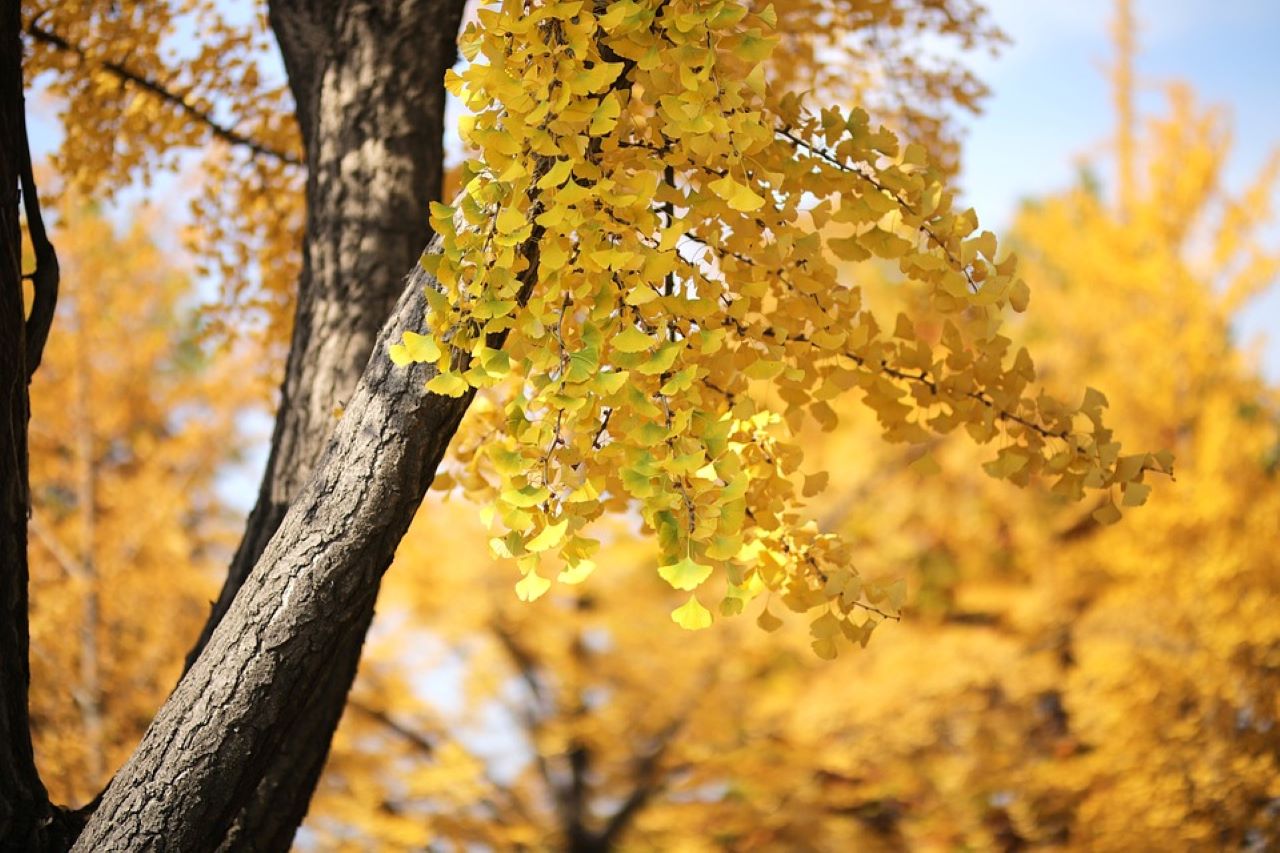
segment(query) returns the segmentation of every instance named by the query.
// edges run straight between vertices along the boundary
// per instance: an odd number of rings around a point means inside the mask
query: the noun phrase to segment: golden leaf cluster
[[[1280,724],[1276,662],[1280,568],[1274,543],[1280,503],[1280,400],[1231,331],[1239,304],[1273,280],[1280,258],[1271,233],[1274,159],[1239,193],[1225,191],[1226,135],[1221,119],[1175,89],[1169,114],[1150,124],[1140,147],[1144,190],[1121,212],[1086,185],[1026,205],[1010,234],[1041,310],[1008,329],[1015,343],[1035,340],[1044,382],[1052,389],[1083,382],[1107,388],[1115,429],[1179,454],[1178,481],[1154,480],[1154,495],[1127,525],[1104,525],[1096,516],[1105,495],[1074,503],[1045,490],[1020,490],[980,469],[985,450],[960,436],[933,437],[925,447],[883,445],[874,413],[845,396],[834,400],[836,430],[806,422],[798,438],[811,463],[831,470],[824,501],[811,505],[821,528],[841,532],[867,580],[906,579],[907,615],[859,654],[828,662],[812,658],[810,625],[780,608],[769,611],[770,635],[738,619],[692,635],[664,628],[663,611],[686,600],[662,575],[683,580],[689,567],[664,571],[627,516],[606,518],[590,584],[556,586],[532,604],[514,601],[504,588],[509,569],[476,546],[485,529],[465,503],[433,500],[406,539],[383,600],[395,626],[376,639],[356,693],[359,708],[345,722],[309,828],[337,850],[373,842],[392,850],[435,844],[564,847],[569,825],[600,835],[637,799],[618,842],[623,848],[698,850],[998,850],[1025,845],[1067,850],[1267,848],[1280,840],[1276,811]],[[944,322],[923,293],[881,267],[860,277],[867,302],[911,314],[919,331]],[[1180,183],[1168,180],[1176,163],[1199,177]],[[437,571],[444,547],[451,554],[449,573]]]
[[[460,447],[455,478],[468,493],[489,498],[493,552],[519,564],[519,597],[535,600],[557,579],[574,584],[591,572],[599,543],[589,526],[608,512],[635,511],[659,543],[663,578],[689,595],[671,617],[687,629],[711,624],[710,603],[729,616],[762,595],[811,616],[815,651],[831,658],[840,638],[860,643],[901,605],[900,587],[862,581],[845,542],[806,519],[803,505],[822,491],[821,472],[796,488],[804,453],[796,439],[807,421],[832,430],[839,421],[832,401],[854,390],[879,418],[886,440],[919,444],[963,427],[977,442],[1001,445],[987,472],[1023,485],[1041,473],[1052,478],[1054,492],[1079,500],[1092,491],[1115,496],[1096,510],[1104,522],[1146,498],[1145,473],[1172,470],[1168,454],[1125,454],[1102,419],[1107,398],[1090,388],[1074,406],[1037,390],[1031,357],[1004,333],[1005,311],[1025,309],[1030,289],[971,210],[959,210],[922,145],[905,145],[861,108],[810,111],[802,99],[767,80],[766,65],[779,40],[774,7],[625,0],[594,7],[581,2],[511,3],[482,9],[460,42],[470,65],[447,82],[472,113],[463,119],[462,138],[475,152],[454,205],[434,205],[432,219],[442,247],[421,260],[438,285],[427,289],[429,334],[409,334],[390,351],[394,361],[434,364],[427,392],[452,396],[483,390]],[[856,266],[874,261],[893,263],[939,321],[926,330],[902,313],[890,329],[864,303]]]

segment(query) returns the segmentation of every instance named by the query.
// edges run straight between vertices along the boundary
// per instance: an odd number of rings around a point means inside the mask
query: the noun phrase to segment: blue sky
[[[969,62],[994,91],[982,115],[966,122],[963,182],[967,199],[982,215],[984,224],[999,230],[1008,223],[1020,199],[1068,187],[1075,179],[1082,158],[1102,159],[1113,127],[1110,94],[1104,70],[1113,57],[1108,33],[1114,6],[1110,0],[992,0],[986,5],[1014,42],[996,58],[980,57]],[[1136,63],[1140,108],[1147,116],[1162,108],[1161,85],[1176,79],[1192,84],[1199,102],[1225,106],[1233,122],[1235,145],[1227,182],[1240,187],[1258,170],[1271,149],[1280,143],[1280,0],[1135,0],[1139,51]],[[1273,288],[1270,294],[1247,308],[1237,325],[1243,341],[1270,331],[1264,363],[1268,376],[1280,382],[1280,288]]]

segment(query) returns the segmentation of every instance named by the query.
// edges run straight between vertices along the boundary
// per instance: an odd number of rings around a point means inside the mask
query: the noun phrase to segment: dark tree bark
[[[13,0],[1,0],[0,5],[0,225],[0,389],[0,414],[0,561],[0,704],[0,843],[7,849],[21,849],[36,842],[40,822],[47,816],[48,800],[35,768],[28,722],[29,666],[28,662],[27,551],[27,446],[28,400],[25,347],[25,315],[21,266],[21,234],[19,218],[19,180],[23,106],[18,4]]]
[[[428,203],[440,197],[443,157],[444,72],[456,61],[455,41],[463,4],[457,0],[350,0],[341,3],[279,0],[270,4],[270,21],[282,51],[306,151],[306,229],[294,329],[270,455],[257,501],[227,581],[199,645],[206,641],[309,474],[334,423],[333,410],[349,399],[379,330],[399,296],[405,271],[412,267],[428,237]]]
[[[217,602],[188,663],[189,668],[223,617],[311,472],[335,423],[333,410],[349,401],[377,334],[400,294],[405,271],[412,268],[428,235],[428,203],[440,197],[443,159],[444,72],[456,62],[456,35],[463,8],[463,0],[348,0],[342,3],[277,0],[270,5],[270,23],[282,50],[305,147],[307,222],[293,336],[270,453],[259,496]],[[294,730],[281,741],[259,788],[230,827],[223,846],[235,850],[286,851],[310,801],[357,669],[364,637],[373,616],[374,597],[367,596],[317,683]]]
[[[442,180],[443,74],[456,60],[455,36],[463,5],[459,0],[400,0],[393,2],[308,3],[304,0],[277,0],[270,5],[270,21],[281,48],[306,149],[306,228],[293,334],[270,453],[257,500],[226,581],[200,639],[188,658],[188,667],[199,654],[311,471],[335,422],[333,411],[350,398],[377,335],[400,294],[403,279],[428,239],[427,204],[439,198]]]
[[[27,525],[30,504],[27,435],[29,412],[28,382],[38,363],[52,319],[58,281],[57,260],[45,234],[35,193],[25,124],[20,37],[20,9],[18,0],[0,0],[0,850],[46,850],[64,845],[74,819],[51,805],[36,769],[29,727],[29,661]],[[19,202],[24,206],[37,264],[32,274],[34,304],[29,317],[24,304]]]
[[[202,653],[158,715],[127,764],[119,771],[73,850],[215,850],[275,759],[279,748],[307,713],[298,697],[306,697],[331,668],[335,652],[358,639],[382,578],[472,397],[450,398],[425,393],[422,388],[435,369],[424,365],[398,370],[380,351],[405,331],[421,327],[425,306],[423,287],[432,284],[421,271],[412,276],[349,404],[309,482],[299,494]],[[525,282],[536,276],[536,257],[532,257]]]

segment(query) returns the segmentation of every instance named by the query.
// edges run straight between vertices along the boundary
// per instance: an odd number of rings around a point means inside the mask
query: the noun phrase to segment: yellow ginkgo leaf
[[[1126,485],[1124,489],[1124,497],[1121,503],[1127,507],[1141,506],[1145,503],[1151,491],[1151,486],[1144,483],[1131,482]]]
[[[602,136],[613,130],[621,114],[621,107],[618,94],[614,91],[603,98],[593,114],[588,130],[589,136]]]
[[[710,566],[697,563],[690,558],[687,557],[673,564],[659,567],[659,575],[673,587],[680,590],[694,590],[711,575],[712,571]]]
[[[729,207],[737,211],[746,212],[755,211],[764,205],[765,199],[754,192],[751,188],[739,183],[730,177],[726,176],[707,185],[709,188],[728,203]]]
[[[811,646],[816,656],[822,659],[827,660],[835,659],[838,655],[838,648],[834,638],[823,638],[812,641]]]
[[[434,377],[425,385],[425,389],[429,392],[448,397],[460,397],[467,392],[470,386],[458,373],[441,373]]]
[[[596,568],[596,564],[591,560],[583,559],[576,564],[565,568],[559,574],[557,579],[562,583],[573,585],[578,584],[587,579]]]
[[[829,472],[821,471],[811,475],[806,475],[803,486],[802,493],[803,497],[812,497],[820,493],[826,489],[829,479]]]
[[[699,630],[710,626],[712,622],[712,613],[697,600],[696,596],[691,596],[686,603],[672,611],[671,618],[679,626],[687,630]]]
[[[767,632],[772,632],[778,629],[782,624],[782,620],[775,615],[766,607],[760,614],[756,620],[758,627]]]
[[[522,230],[527,224],[527,217],[525,213],[513,207],[505,207],[497,216],[496,223],[499,233],[513,234]]]
[[[620,334],[612,338],[610,343],[614,350],[624,353],[634,353],[644,351],[653,347],[658,342],[633,326],[629,326]]]
[[[1119,521],[1122,515],[1120,509],[1113,502],[1109,501],[1091,513],[1093,518],[1099,523],[1105,525],[1113,524]]]
[[[542,577],[535,571],[531,571],[515,584],[516,593],[519,599],[526,602],[535,600],[542,596],[551,586],[551,581]]]
[[[537,188],[542,189],[555,189],[565,182],[571,173],[573,166],[573,161],[569,159],[558,159],[537,182]]]
[[[563,539],[568,526],[568,519],[549,525],[541,530],[538,534],[528,541],[525,546],[528,551],[536,553],[548,550],[560,543]]]
[[[411,363],[434,362],[441,356],[441,350],[433,338],[410,331],[405,331],[402,336],[402,343],[394,344],[389,347],[389,354],[393,362],[398,366],[405,366]]]

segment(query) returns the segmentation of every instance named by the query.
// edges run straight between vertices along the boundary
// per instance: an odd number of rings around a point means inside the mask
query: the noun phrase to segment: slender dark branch
[[[786,128],[774,129],[777,135],[802,148],[838,170],[855,176],[869,183],[875,190],[891,195],[895,202],[909,213],[915,212],[906,201],[883,185],[876,177],[842,162],[825,150],[797,136]],[[964,395],[992,410],[996,419],[1017,423],[1047,438],[1069,439],[1069,431],[1050,429],[1032,420],[1000,407],[983,391],[969,391]],[[923,369],[917,374],[896,368],[883,361],[878,366],[868,364],[864,358],[854,353],[843,353],[862,368],[878,372],[893,379],[921,384],[937,395],[938,385]],[[947,244],[935,234],[928,223],[923,223],[918,227],[932,242],[942,250],[955,269],[963,274],[971,290],[975,292],[979,289],[969,269],[957,259]],[[757,266],[754,260],[746,255],[716,246],[687,232],[684,237],[717,253],[729,256],[753,266]],[[658,153],[665,153],[668,148],[637,142],[628,142],[625,147],[641,148]],[[782,270],[774,270],[781,280],[786,281]],[[704,166],[707,171],[722,174],[713,168]],[[789,340],[805,341],[803,337],[793,337]]]
[[[545,755],[539,747],[538,740],[542,725],[540,714],[551,715],[553,708],[553,700],[547,696],[537,674],[537,662],[529,651],[521,646],[513,633],[496,618],[489,623],[492,631],[528,689],[530,700],[521,711],[513,709],[513,713],[526,729],[539,776],[562,812],[567,811],[569,793],[555,777]]]
[[[664,788],[664,775],[662,764],[670,749],[692,718],[700,701],[711,689],[718,677],[718,659],[713,659],[702,671],[696,688],[687,696],[683,707],[655,736],[649,750],[635,761],[633,777],[638,781],[631,792],[610,818],[598,836],[601,849],[610,849],[652,797]]]
[[[588,650],[580,632],[575,631],[570,644],[570,653],[573,666],[566,678],[571,681],[574,700],[568,714],[568,721],[571,732],[566,755],[570,774],[568,790],[562,817],[569,849],[575,851],[594,848],[590,843],[592,833],[588,825],[590,812],[589,799],[589,786],[594,756],[590,744],[581,737],[583,722],[590,714],[582,689],[582,673],[590,667]],[[586,599],[579,596],[577,606],[581,609]]]
[[[83,580],[87,575],[85,568],[79,560],[64,546],[51,529],[47,528],[43,523],[43,515],[33,512],[28,521],[29,529],[62,570],[67,577],[78,580]]]
[[[358,698],[349,698],[348,707],[376,722],[419,752],[425,759],[432,760],[436,759],[436,742],[425,734],[416,730],[383,710],[368,704]],[[501,787],[486,771],[484,781],[504,800],[505,805],[524,818],[529,819],[528,808],[519,800],[514,791]],[[500,804],[487,797],[483,802],[496,817],[501,815]]]
[[[607,429],[613,412],[612,408],[605,408],[601,421],[592,441],[592,448],[598,450],[603,446],[599,443]]]
[[[496,619],[490,622],[490,628],[498,640],[500,645],[507,653],[520,676],[527,686],[536,706],[540,711],[545,710],[544,703],[548,701],[537,673],[537,663],[527,649],[521,646],[513,633]]]
[[[428,757],[434,757],[436,746],[432,740],[422,733],[406,725],[393,717],[384,710],[371,706],[356,698],[350,698],[348,702],[348,707],[377,722]]]
[[[31,311],[26,321],[26,348],[25,352],[26,376],[28,384],[39,365],[55,313],[60,274],[56,252],[48,237],[41,213],[34,176],[24,110],[15,116],[19,137],[20,183],[28,233],[33,247],[36,267],[29,277],[33,284],[33,302]]]
[[[302,160],[298,156],[259,142],[240,132],[219,122],[211,113],[191,103],[187,95],[172,91],[165,86],[115,61],[91,59],[85,49],[70,42],[58,34],[31,23],[26,28],[26,32],[37,41],[74,54],[83,61],[93,62],[123,80],[134,85],[173,107],[187,117],[207,127],[213,136],[233,145],[243,147],[256,155],[272,157],[290,165],[302,165]]]

